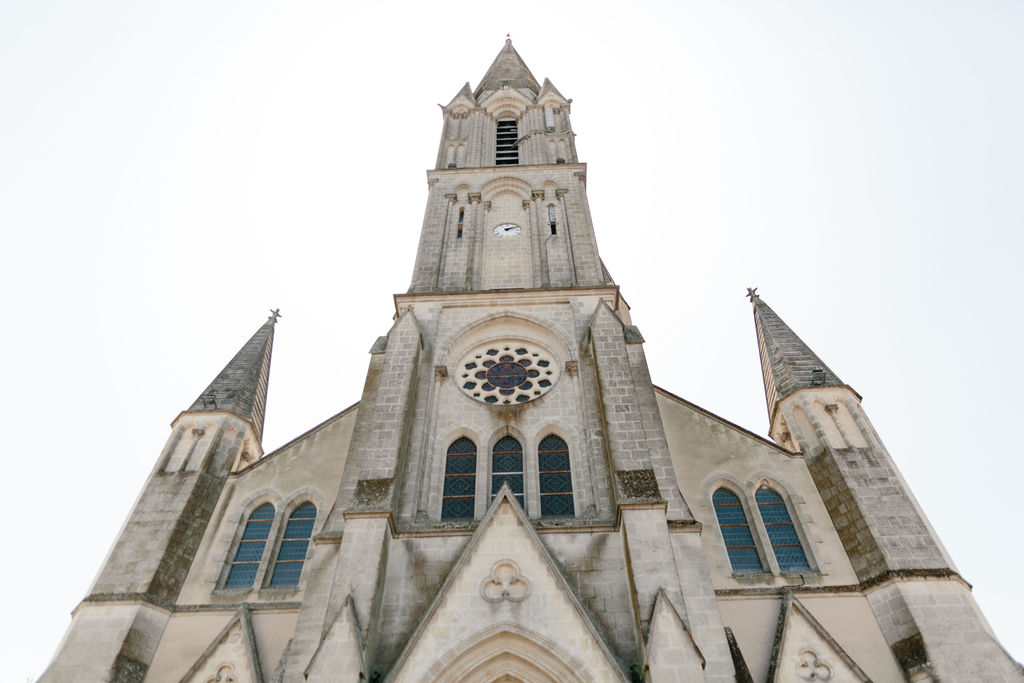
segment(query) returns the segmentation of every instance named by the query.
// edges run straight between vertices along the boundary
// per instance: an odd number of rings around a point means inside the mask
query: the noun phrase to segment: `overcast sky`
[[[843,379],[863,395],[865,408],[999,636],[1013,655],[1024,658],[1020,592],[1022,459],[1017,398],[1021,384],[1019,291],[1024,177],[1024,5],[1017,1],[710,2],[394,4],[324,2],[0,2],[0,290],[2,409],[6,447],[0,573],[6,592],[0,636],[5,675],[19,681],[41,675],[166,440],[169,427],[276,306],[283,312],[275,342],[264,444],[267,453],[358,400],[373,340],[390,328],[394,293],[407,289],[441,127],[438,103],[447,103],[467,80],[475,86],[509,33],[537,78],[549,77],[569,99],[602,256],[634,311],[655,383],[757,433],[767,433],[767,416],[746,286],[758,286],[762,296]]]

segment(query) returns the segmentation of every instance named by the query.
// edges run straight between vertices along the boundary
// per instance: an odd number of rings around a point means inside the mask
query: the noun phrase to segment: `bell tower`
[[[467,82],[447,106],[442,106],[443,125],[436,167],[428,175],[430,191],[410,292],[487,290],[593,286],[612,284],[600,260],[586,197],[586,166],[577,161],[569,114],[571,103],[546,78],[541,86],[508,40],[474,91]]]

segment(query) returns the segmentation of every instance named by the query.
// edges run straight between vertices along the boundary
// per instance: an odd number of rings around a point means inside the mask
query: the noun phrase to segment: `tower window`
[[[250,514],[245,527],[225,584],[228,587],[247,587],[252,585],[255,579],[274,517],[275,511],[274,506],[268,503],[260,506]]]
[[[464,221],[465,213],[465,208],[463,207],[459,209],[457,232],[457,238],[462,238],[463,232]]]
[[[755,499],[777,561],[781,571],[790,571],[809,569],[809,564],[783,499],[777,492],[763,485],[755,494]]]
[[[316,507],[311,503],[304,503],[292,512],[287,523],[284,536],[278,555],[272,578],[269,585],[273,587],[286,586],[297,586],[299,581],[316,517]]]
[[[712,501],[732,568],[734,572],[759,572],[763,570],[742,504],[738,496],[728,489],[720,488],[713,494]]]
[[[523,450],[519,441],[510,436],[504,436],[494,446],[492,452],[492,482],[491,499],[498,491],[506,481],[520,505],[524,507],[523,462]]]
[[[468,438],[462,437],[453,442],[448,448],[446,458],[441,520],[472,519],[474,515],[477,459],[477,449],[475,443]]]
[[[555,435],[548,435],[540,443],[538,450],[538,461],[540,476],[541,517],[558,517],[573,516],[574,511],[570,461],[568,447],[564,440]]]
[[[496,165],[517,165],[519,161],[518,150],[516,143],[518,136],[517,123],[515,119],[509,118],[504,118],[497,121],[496,153]]]
[[[553,235],[557,234],[557,229],[556,210],[554,205],[550,204],[547,208],[548,208],[548,218],[549,222],[550,232]]]

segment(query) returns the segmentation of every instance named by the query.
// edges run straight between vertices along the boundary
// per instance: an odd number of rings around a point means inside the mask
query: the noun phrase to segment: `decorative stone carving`
[[[206,681],[206,683],[237,683],[237,679],[234,673],[233,665],[228,664],[219,666],[215,674]]]
[[[483,599],[489,602],[499,602],[505,600],[517,602],[524,600],[529,594],[530,586],[526,579],[521,575],[518,565],[510,559],[506,559],[497,561],[493,566],[490,575],[484,579],[481,585],[480,592]]]
[[[202,438],[205,434],[205,430],[200,428],[193,428],[192,431],[192,436],[197,439]]]
[[[800,680],[811,681],[827,681],[832,680],[833,676],[832,669],[812,650],[805,650],[800,653],[796,668],[797,675]]]

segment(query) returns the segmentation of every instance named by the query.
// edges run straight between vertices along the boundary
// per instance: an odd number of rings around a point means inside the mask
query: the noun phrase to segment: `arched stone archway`
[[[471,639],[443,655],[429,671],[424,680],[433,683],[568,683],[583,683],[594,678],[587,674],[587,666],[548,640],[536,634],[528,634],[521,627],[507,625],[500,630]]]

